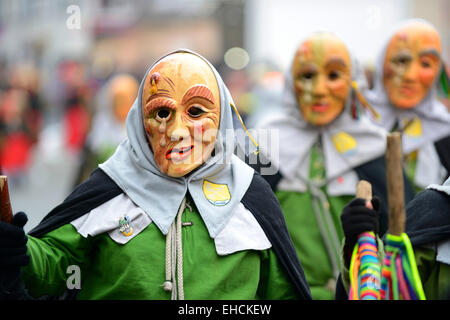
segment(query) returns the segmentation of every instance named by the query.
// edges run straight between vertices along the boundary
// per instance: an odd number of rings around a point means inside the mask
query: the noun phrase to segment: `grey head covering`
[[[380,115],[380,121],[374,120],[374,123],[385,128],[388,131],[392,130],[396,124],[403,125],[409,120],[415,119],[420,121],[421,130],[413,132],[415,134],[410,134],[406,130],[402,136],[403,153],[407,154],[418,149],[417,166],[414,183],[423,188],[432,183],[441,183],[445,176],[445,171],[440,162],[439,157],[433,145],[435,141],[450,135],[450,114],[447,109],[437,98],[437,92],[438,76],[436,77],[435,82],[425,97],[418,105],[411,109],[400,109],[391,104],[388,98],[383,82],[383,67],[388,45],[393,35],[400,29],[410,24],[421,22],[429,25],[433,27],[430,23],[422,19],[411,19],[401,23],[393,29],[387,38],[381,51],[376,60],[374,75],[374,88],[364,94],[368,101]]]
[[[162,56],[148,69],[140,85],[138,96],[129,112],[127,119],[127,132],[128,138],[121,142],[116,151],[107,161],[99,166],[124,192],[132,201],[146,212],[163,234],[167,234],[172,223],[187,192],[189,192],[212,238],[216,236],[224,227],[241,201],[249,186],[255,171],[233,154],[235,144],[231,108],[232,98],[221,77],[212,65],[204,58],[198,54],[189,50],[180,49]],[[141,103],[144,84],[150,70],[162,59],[174,53],[189,53],[197,56],[209,65],[215,76],[218,84],[220,97],[220,116],[219,131],[216,139],[214,152],[208,160],[188,175],[178,178],[169,177],[160,171],[154,159],[154,155],[147,141],[144,129]],[[217,184],[228,190],[229,197],[224,201],[217,203],[208,198],[204,192],[204,181],[213,184]]]
[[[305,192],[309,181],[309,171],[311,148],[321,138],[325,164],[327,192],[331,195],[354,194],[358,178],[353,168],[383,155],[386,147],[386,131],[372,124],[362,112],[358,119],[354,119],[351,114],[351,98],[353,87],[350,91],[344,110],[336,119],[327,125],[317,126],[309,123],[304,120],[300,111],[294,89],[292,75],[289,71],[286,75],[284,91],[280,99],[280,114],[262,122],[257,126],[259,131],[263,129],[278,130],[279,138],[278,153],[272,145],[264,145],[263,141],[259,141],[262,153],[271,160],[275,167],[279,169],[283,176],[278,186],[279,190]],[[357,60],[351,54],[351,71],[352,81],[357,82],[359,89],[367,86],[364,74]]]

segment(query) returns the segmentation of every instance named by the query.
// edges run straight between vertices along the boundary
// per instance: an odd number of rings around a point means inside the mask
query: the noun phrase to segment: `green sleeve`
[[[69,266],[74,265],[78,266],[81,271],[85,270],[90,239],[82,237],[71,224],[67,224],[46,234],[40,238],[29,236],[27,245],[30,258],[30,264],[22,269],[22,278],[30,294],[35,297],[39,297],[45,295],[57,295],[62,294],[67,287],[66,283],[68,278],[72,273],[67,270]]]
[[[262,260],[260,284],[258,290],[259,299],[268,300],[282,300],[299,299],[299,296],[292,282],[280,264],[272,249],[261,251],[262,256]]]
[[[415,247],[414,252],[417,266],[426,298],[428,300],[436,300],[441,299],[448,300],[450,297],[450,266],[444,263],[439,263],[436,259],[437,252],[431,248]]]

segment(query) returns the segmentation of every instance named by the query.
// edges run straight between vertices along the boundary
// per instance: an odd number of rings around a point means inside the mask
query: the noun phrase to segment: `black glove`
[[[380,201],[378,197],[374,197],[371,201],[373,209],[366,208],[366,200],[359,198],[354,199],[344,207],[341,217],[341,222],[345,237],[344,254],[347,263],[349,261],[354,247],[357,241],[358,234],[368,231],[372,231],[377,235],[379,231],[380,205]]]
[[[26,291],[20,277],[22,267],[28,265],[30,261],[30,258],[27,254],[27,248],[26,244],[28,239],[23,229],[24,226],[28,220],[27,216],[24,212],[15,213],[11,224],[1,221],[0,222],[0,299],[22,299],[26,295]]]

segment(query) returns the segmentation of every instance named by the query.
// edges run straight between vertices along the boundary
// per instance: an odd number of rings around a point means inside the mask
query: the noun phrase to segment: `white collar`
[[[94,236],[104,233],[108,233],[113,240],[121,244],[126,244],[138,234],[150,225],[152,221],[148,215],[139,207],[131,201],[129,197],[122,193],[82,216],[71,223],[83,237]],[[251,212],[246,209],[242,203],[239,204],[226,225],[218,235],[214,239],[217,255],[227,255],[238,251],[247,250],[264,250],[270,248],[271,244],[260,225],[256,220]],[[127,236],[120,231],[119,221],[126,216],[129,216],[129,226],[134,229],[131,234]]]

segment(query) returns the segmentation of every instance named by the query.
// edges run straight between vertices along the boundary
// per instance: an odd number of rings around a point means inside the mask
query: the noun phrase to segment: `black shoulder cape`
[[[439,157],[441,163],[446,170],[447,172],[446,179],[449,177],[450,173],[450,136],[447,136],[435,142],[434,145]]]
[[[408,235],[413,246],[418,246],[426,244],[430,244],[445,240],[450,238],[450,197],[448,194],[432,189],[426,189],[418,194],[405,208],[407,215],[406,226],[405,230]]]
[[[383,235],[387,231],[388,225],[388,218],[386,174],[385,155],[367,162],[359,166],[354,168],[360,180],[365,180],[371,183],[373,196],[379,197],[381,201],[380,208],[380,235]],[[413,187],[405,173],[404,174],[404,192],[405,204],[409,203],[413,198],[415,194]],[[281,173],[279,171],[274,175],[269,176],[265,175],[264,177],[274,191],[275,191],[279,182],[281,181],[282,177]],[[256,170],[254,171],[260,172],[262,166],[260,162],[251,166]]]
[[[241,201],[246,208],[252,213],[264,231],[269,240],[276,255],[285,271],[295,287],[301,299],[311,299],[309,287],[305,279],[303,270],[289,235],[281,209],[278,202],[269,185],[256,171],[249,188]],[[40,237],[47,233],[80,217],[123,192],[114,181],[109,178],[101,169],[96,168],[87,180],[81,184],[65,199],[63,203],[54,208],[40,223],[40,224],[30,231],[29,235],[36,237]],[[76,292],[64,293],[64,298],[74,298]]]

